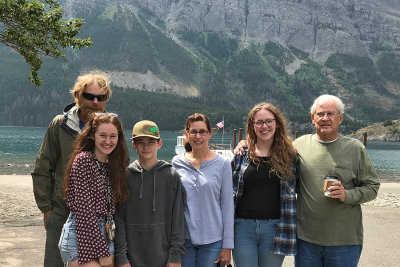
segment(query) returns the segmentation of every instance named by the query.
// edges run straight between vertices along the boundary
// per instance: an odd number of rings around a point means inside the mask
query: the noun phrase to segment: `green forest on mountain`
[[[80,33],[81,39],[89,36],[93,42],[93,47],[77,51],[66,50],[66,61],[55,59],[46,59],[39,73],[45,83],[43,87],[36,87],[28,82],[29,67],[17,54],[4,47],[0,47],[0,109],[3,115],[0,125],[37,126],[47,126],[53,116],[62,112],[63,107],[72,101],[69,91],[80,73],[94,69],[123,72],[134,72],[145,73],[149,70],[159,77],[172,79],[199,89],[200,97],[181,97],[175,94],[112,86],[113,94],[107,106],[108,110],[119,114],[126,128],[130,128],[139,119],[148,119],[156,121],[162,130],[181,130],[187,116],[195,112],[206,113],[215,124],[225,118],[225,124],[228,129],[244,127],[249,109],[256,103],[263,101],[271,102],[279,107],[291,123],[292,131],[311,132],[309,109],[315,97],[324,93],[340,95],[350,108],[343,124],[342,131],[346,133],[352,132],[372,122],[396,119],[400,117],[400,101],[389,85],[400,84],[400,59],[396,53],[396,49],[380,43],[372,43],[371,48],[377,55],[373,58],[334,53],[323,64],[312,61],[307,53],[291,46],[287,47],[273,42],[255,43],[245,46],[236,38],[219,33],[182,31],[178,33],[179,43],[168,35],[164,22],[145,10],[136,13],[120,7],[99,5],[94,9],[83,5],[76,16],[86,19]],[[290,76],[284,66],[301,59],[302,65]],[[375,94],[392,101],[390,105],[376,102]]]

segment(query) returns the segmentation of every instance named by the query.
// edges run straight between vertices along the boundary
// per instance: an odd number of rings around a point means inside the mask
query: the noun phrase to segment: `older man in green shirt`
[[[331,267],[350,267],[357,266],[362,249],[363,235],[362,214],[360,204],[376,198],[380,183],[365,148],[360,141],[339,134],[338,129],[343,119],[344,105],[340,99],[331,95],[322,95],[315,100],[311,110],[311,118],[316,130],[316,134],[302,136],[293,142],[300,156],[300,180],[297,205],[297,224],[298,250],[295,262],[296,267],[316,267],[320,266]],[[323,186],[325,176],[335,176],[339,179],[328,188],[329,197],[324,195]]]

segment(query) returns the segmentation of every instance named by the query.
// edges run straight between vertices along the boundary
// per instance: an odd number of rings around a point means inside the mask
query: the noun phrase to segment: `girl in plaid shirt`
[[[233,256],[236,267],[267,267],[281,266],[285,255],[294,255],[296,251],[296,182],[298,176],[298,163],[297,154],[288,135],[285,118],[276,107],[268,103],[259,103],[249,113],[246,129],[248,147],[243,148],[245,152],[240,155],[236,155],[232,162],[234,198],[235,206],[234,245]]]

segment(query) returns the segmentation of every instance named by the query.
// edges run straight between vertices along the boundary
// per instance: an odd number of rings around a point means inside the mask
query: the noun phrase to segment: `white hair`
[[[344,114],[345,105],[344,104],[341,99],[336,96],[327,94],[324,94],[315,99],[313,105],[311,106],[310,113],[315,115],[317,104],[327,101],[334,101],[336,105],[336,108],[339,114]]]

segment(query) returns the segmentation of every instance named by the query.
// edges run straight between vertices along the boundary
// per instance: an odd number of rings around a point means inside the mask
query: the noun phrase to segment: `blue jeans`
[[[182,267],[213,267],[218,265],[214,264],[222,248],[222,240],[218,241],[214,243],[202,245],[198,245],[192,244],[190,240],[186,238],[184,246],[186,251],[182,259]]]
[[[264,220],[250,219],[235,218],[234,229],[234,245],[233,256],[235,267],[268,267],[281,266],[284,259],[284,255],[279,255],[271,253],[273,246],[273,241],[279,221],[279,219]]]
[[[295,257],[295,266],[298,267],[341,267],[356,267],[358,264],[362,249],[362,245],[329,246],[322,246],[307,242],[297,238],[297,254]]]
[[[76,229],[76,215],[71,212],[68,218],[63,227],[59,241],[58,245],[61,255],[61,257],[66,267],[68,263],[74,261],[78,259],[78,249]],[[104,238],[106,239],[106,233],[105,228],[106,222],[102,219],[98,219],[98,223]],[[108,244],[110,254],[114,254],[114,243],[112,242]]]

